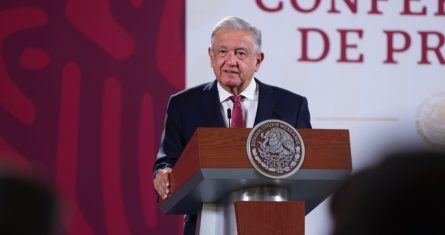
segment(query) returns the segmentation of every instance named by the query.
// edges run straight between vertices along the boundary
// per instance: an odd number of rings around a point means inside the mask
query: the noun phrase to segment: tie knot
[[[238,103],[241,101],[242,96],[238,95],[232,95],[234,96],[230,96],[230,99],[233,101],[231,102]]]

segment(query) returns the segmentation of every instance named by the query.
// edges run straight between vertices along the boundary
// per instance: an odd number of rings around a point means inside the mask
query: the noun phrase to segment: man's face
[[[256,56],[254,49],[254,39],[249,31],[229,30],[224,29],[217,32],[214,38],[213,46],[208,50],[212,68],[218,81],[224,89],[234,94],[240,94],[250,83],[254,74],[259,68],[264,57],[263,53],[259,53]]]

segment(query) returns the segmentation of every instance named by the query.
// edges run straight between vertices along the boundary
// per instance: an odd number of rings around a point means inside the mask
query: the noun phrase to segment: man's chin
[[[222,84],[229,87],[236,87],[240,86],[241,82],[240,78],[238,77],[224,77],[226,78],[222,78],[221,81]]]

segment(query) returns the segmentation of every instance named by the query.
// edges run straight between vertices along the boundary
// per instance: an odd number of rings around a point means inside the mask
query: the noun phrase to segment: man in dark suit
[[[231,119],[228,109],[233,110],[233,124],[235,124],[235,116],[241,117],[241,126],[250,128],[262,121],[270,119],[277,119],[287,122],[296,128],[311,128],[309,110],[306,98],[281,88],[264,84],[254,77],[264,59],[264,55],[261,51],[261,31],[245,20],[235,17],[228,17],[219,22],[213,30],[211,37],[211,45],[208,50],[212,68],[216,77],[215,81],[182,91],[172,96],[169,101],[161,144],[154,167],[154,186],[159,196],[165,199],[169,196],[169,174],[186,145],[198,127],[229,127]],[[185,221],[184,234],[195,234],[196,215],[187,215]],[[235,115],[237,109],[240,114]],[[237,96],[240,101],[235,101]]]

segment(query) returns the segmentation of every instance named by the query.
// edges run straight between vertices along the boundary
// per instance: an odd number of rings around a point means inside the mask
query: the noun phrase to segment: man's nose
[[[229,65],[236,65],[237,61],[237,58],[234,52],[230,52],[227,54],[226,63]]]

